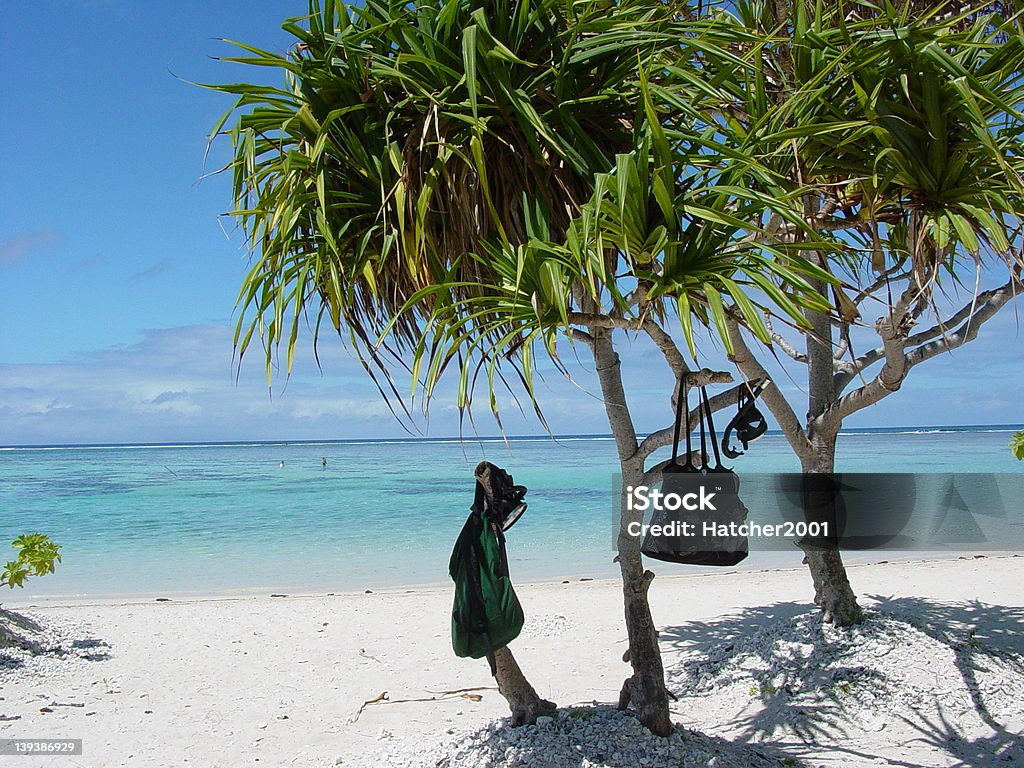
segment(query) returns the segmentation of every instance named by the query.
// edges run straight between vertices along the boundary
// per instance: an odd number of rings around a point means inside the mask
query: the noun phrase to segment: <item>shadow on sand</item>
[[[773,745],[749,745],[684,729],[679,725],[667,740],[654,736],[644,729],[630,713],[619,712],[609,704],[563,708],[553,721],[544,725],[513,728],[504,720],[481,729],[467,739],[462,739],[437,765],[452,768],[468,764],[485,768],[504,768],[532,766],[538,768],[574,768],[597,765],[613,768],[666,768],[680,766],[714,766],[718,768],[777,768],[781,766],[806,766],[800,759]]]
[[[920,741],[959,760],[962,766],[975,766],[1024,762],[1024,737],[997,720],[990,711],[978,682],[978,673],[988,670],[994,658],[999,660],[1024,680],[1024,608],[986,604],[979,601],[947,603],[918,598],[871,595],[879,611],[891,615],[904,617],[919,630],[951,649],[955,656],[957,669],[970,696],[974,710],[993,732],[990,736],[971,739],[965,737],[940,713],[934,720],[921,716],[918,723],[910,723],[921,732]]]
[[[787,602],[752,608],[708,621],[695,621],[661,630],[661,642],[684,655],[683,661],[667,669],[670,688],[681,698],[701,701],[724,668],[749,674],[751,706],[727,724],[736,730],[730,736],[742,742],[764,741],[807,758],[826,749],[862,761],[879,757],[850,747],[844,736],[865,735],[863,727],[849,716],[850,706],[859,691],[891,689],[900,682],[886,674],[884,660],[869,667],[859,652],[862,643],[884,634],[884,643],[898,642],[902,628],[905,634],[916,630],[949,650],[960,679],[943,681],[967,694],[975,713],[993,732],[982,737],[970,737],[944,713],[943,698],[948,691],[931,691],[934,705],[926,712],[913,708],[903,714],[892,714],[920,735],[910,740],[943,756],[941,763],[960,766],[1008,765],[1024,760],[1024,742],[1020,733],[1009,728],[992,713],[977,676],[997,663],[1004,674],[1012,677],[1014,690],[1024,690],[1024,608],[972,602],[944,602],[920,598],[873,595],[868,621],[848,633],[822,626],[817,610],[807,603]],[[871,716],[871,694],[858,707]],[[886,755],[890,765],[917,766]],[[755,685],[758,670],[764,682]]]
[[[0,607],[0,669],[14,669],[24,666],[27,659],[34,656],[73,656],[88,661],[104,661],[110,659],[109,644],[101,639],[88,637],[74,639],[54,632],[31,617]]]

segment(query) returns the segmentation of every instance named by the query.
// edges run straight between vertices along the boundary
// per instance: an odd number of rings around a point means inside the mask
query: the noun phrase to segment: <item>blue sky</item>
[[[227,177],[201,179],[207,131],[229,104],[228,97],[184,83],[252,78],[254,73],[210,59],[230,52],[216,37],[234,38],[276,50],[289,44],[280,20],[304,12],[305,2],[211,2],[147,3],[120,0],[10,1],[0,4],[0,22],[9,32],[0,53],[4,118],[0,122],[0,197],[0,444],[358,437],[403,435],[361,370],[336,346],[326,342],[323,374],[315,368],[307,343],[287,388],[279,380],[270,399],[259,359],[246,360],[236,383],[232,367],[231,328],[234,300],[248,260],[239,239],[218,215],[231,205]],[[916,369],[902,392],[849,422],[854,426],[1016,422],[1024,419],[1018,393],[1024,358],[1012,309],[985,327],[981,338],[952,357]],[[548,374],[541,393],[554,430],[560,432],[606,432],[593,380],[581,369],[574,384]],[[663,426],[669,380],[651,349],[639,344],[624,353],[633,406],[642,430]],[[432,436],[458,433],[458,416],[445,392],[435,402],[428,431]],[[536,422],[510,414],[506,426],[511,433],[539,432]],[[226,145],[215,146],[208,169],[225,159]],[[724,363],[710,348],[702,363]],[[494,432],[484,413],[479,415],[483,431]],[[796,383],[785,380],[784,387],[798,399]],[[971,370],[970,381],[956,373]]]

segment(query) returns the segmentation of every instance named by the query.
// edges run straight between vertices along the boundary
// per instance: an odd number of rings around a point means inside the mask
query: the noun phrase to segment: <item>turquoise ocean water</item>
[[[64,560],[56,574],[32,581],[16,598],[152,596],[244,590],[258,592],[345,591],[447,582],[447,558],[473,498],[472,468],[483,458],[505,467],[529,489],[530,509],[508,536],[512,572],[517,581],[611,576],[611,502],[616,451],[610,437],[544,438],[474,441],[441,440],[20,448],[0,448],[0,542],[24,532],[46,532],[63,545]],[[1024,465],[1011,458],[1007,446],[1013,427],[850,432],[840,438],[839,470],[851,472],[1022,472]],[[781,436],[770,434],[751,446],[750,452],[732,463],[738,473],[798,471],[797,464]],[[757,568],[798,565],[800,552],[753,552],[743,567]],[[682,573],[701,570],[661,565]]]

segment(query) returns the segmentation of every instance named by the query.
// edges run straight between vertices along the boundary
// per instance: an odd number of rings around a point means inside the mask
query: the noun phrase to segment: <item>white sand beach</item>
[[[1011,556],[853,566],[849,575],[870,618],[848,635],[821,625],[809,601],[810,581],[804,568],[681,577],[662,567],[650,593],[680,730],[666,741],[649,737],[629,719],[610,711],[627,670],[619,584],[611,580],[518,586],[528,623],[512,648],[539,693],[570,709],[539,725],[512,730],[501,723],[508,711],[482,660],[457,659],[449,648],[450,589],[437,588],[349,594],[40,606],[5,603],[39,623],[25,630],[66,653],[0,652],[0,738],[81,738],[82,756],[8,758],[12,766],[449,766],[623,766],[716,765],[898,766],[1012,765],[1024,762],[1024,558]]]

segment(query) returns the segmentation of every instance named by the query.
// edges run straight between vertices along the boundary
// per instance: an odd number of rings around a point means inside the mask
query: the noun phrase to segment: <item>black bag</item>
[[[717,437],[705,388],[701,387],[700,409],[701,467],[693,465],[687,384],[685,373],[680,381],[674,429],[672,457],[662,471],[662,504],[654,508],[641,547],[642,553],[652,558],[674,563],[715,566],[732,566],[746,558],[749,552],[748,538],[736,530],[747,518],[747,510],[739,497],[739,478],[732,470],[722,466]],[[684,465],[678,462],[680,428],[685,417],[686,431],[686,457]],[[715,467],[708,467],[705,420],[715,458]]]

